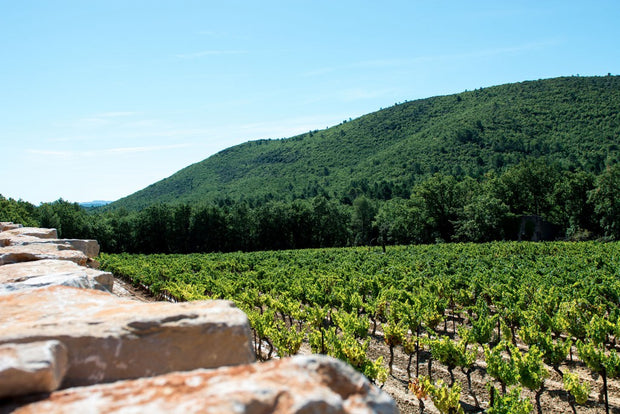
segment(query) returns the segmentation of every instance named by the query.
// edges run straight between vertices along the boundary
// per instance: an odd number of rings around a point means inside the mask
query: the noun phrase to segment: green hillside
[[[314,131],[287,139],[253,141],[224,150],[136,193],[111,204],[108,208],[123,207],[136,211],[155,203],[198,203],[227,200],[267,201],[307,198],[323,194],[346,201],[363,194],[372,198],[387,199],[396,196],[407,197],[412,186],[438,171],[458,178],[467,175],[477,178],[490,170],[501,171],[526,159],[544,157],[566,169],[581,169],[598,174],[608,165],[619,160],[620,124],[620,76],[600,77],[567,77],[510,84],[402,103],[323,130]]]

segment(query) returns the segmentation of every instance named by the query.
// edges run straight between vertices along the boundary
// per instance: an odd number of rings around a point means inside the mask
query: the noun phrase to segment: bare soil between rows
[[[408,389],[407,367],[410,357],[404,353],[402,347],[395,347],[392,374],[381,388],[394,398],[401,413],[420,413],[420,405],[417,399]],[[471,374],[472,390],[479,402],[479,407],[476,407],[474,398],[468,390],[466,376],[458,368],[453,371],[455,378],[462,386],[461,403],[466,412],[482,412],[489,407],[489,392],[486,384],[493,379],[486,374],[483,350],[479,350],[476,365],[477,369]],[[590,396],[585,405],[576,405],[576,411],[580,414],[591,414],[606,413],[601,393],[603,382],[601,376],[595,375],[581,362],[576,358],[577,352],[573,345],[573,361],[567,361],[559,367],[564,372],[569,371],[579,373],[581,381],[588,381],[591,386]],[[573,413],[569,400],[569,394],[564,390],[561,375],[548,366],[549,376],[545,382],[545,390],[541,397],[541,408],[543,413]],[[158,301],[151,294],[119,278],[115,278],[114,293],[119,296],[145,302]],[[375,335],[370,337],[368,356],[374,360],[382,356],[386,369],[390,356],[389,348],[384,342],[382,334],[378,329]],[[620,379],[608,379],[608,390],[610,413],[620,414]],[[449,384],[450,376],[447,368],[436,361],[432,361],[432,380],[442,379]],[[419,375],[428,375],[428,351],[423,351],[420,356]],[[532,403],[536,412],[535,393],[523,387],[522,395],[528,397]],[[439,413],[430,400],[424,400],[425,413]],[[300,350],[299,354],[311,354],[310,348],[305,341]],[[415,355],[411,367],[412,376],[415,376]],[[452,332],[449,328],[447,333],[439,330],[438,335],[450,334]],[[495,382],[495,386],[499,389],[499,383]]]
[[[396,400],[401,413],[419,413],[419,403],[417,399],[408,389],[407,367],[409,356],[402,351],[402,347],[394,348],[394,359],[393,372],[382,388]],[[480,407],[476,407],[474,399],[468,390],[466,376],[458,368],[453,371],[455,378],[462,386],[461,403],[466,412],[480,412],[489,407],[490,396],[486,384],[493,379],[485,373],[484,355],[480,349],[476,363],[477,369],[471,375],[473,392],[476,394]],[[569,394],[564,390],[562,376],[547,365],[550,376],[545,380],[545,390],[541,397],[541,408],[543,413],[573,413],[569,401]],[[568,370],[578,373],[582,381],[588,381],[591,385],[591,392],[588,400],[584,406],[576,406],[577,412],[586,414],[605,413],[604,401],[599,397],[603,382],[601,376],[593,377],[589,369],[574,357],[574,362],[569,361],[561,365],[560,369],[564,372]],[[369,356],[373,359],[383,356],[386,366],[389,359],[389,347],[384,343],[382,335],[377,335],[371,338],[371,344],[369,348]],[[620,381],[616,379],[608,379],[608,393],[611,413],[620,414]],[[436,361],[432,361],[432,380],[443,379],[446,383],[450,384],[450,376],[447,368]],[[419,375],[428,375],[428,352],[422,352],[420,360]],[[528,397],[532,403],[536,413],[535,393],[523,387],[522,395]],[[424,400],[425,413],[438,413],[430,400]],[[412,376],[415,376],[415,356],[412,365]],[[573,346],[573,356],[578,354]],[[495,382],[496,389],[500,388],[499,383]]]

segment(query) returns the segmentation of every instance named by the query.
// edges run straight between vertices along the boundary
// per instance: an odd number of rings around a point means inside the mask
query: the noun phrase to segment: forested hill
[[[620,114],[620,76],[599,77],[567,77],[510,84],[402,103],[323,130],[314,131],[287,139],[253,141],[224,150],[136,193],[111,204],[108,208],[124,207],[130,210],[138,210],[156,203],[199,203],[225,200],[259,202],[270,200],[290,200],[324,195],[346,201],[361,195],[377,199],[386,199],[397,196],[408,197],[411,187],[437,171],[460,178],[467,175],[476,178],[491,170],[501,171],[526,159],[544,157],[551,162],[557,162],[562,169],[582,169],[596,174],[619,160]]]

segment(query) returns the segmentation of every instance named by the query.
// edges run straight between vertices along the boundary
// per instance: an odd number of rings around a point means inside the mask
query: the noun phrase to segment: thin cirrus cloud
[[[561,43],[561,39],[548,39],[535,42],[526,43],[518,45],[477,50],[460,53],[431,55],[421,56],[411,58],[397,59],[381,59],[364,61],[356,63],[350,66],[359,67],[381,67],[396,66],[437,61],[442,61],[457,60],[478,58],[498,56],[521,53],[539,50],[555,46]]]
[[[106,112],[98,114],[93,117],[98,118],[112,118],[123,117],[134,116],[140,114],[140,112],[124,111],[116,111],[114,112]]]
[[[382,68],[397,67],[425,63],[470,59],[499,56],[522,53],[534,51],[556,46],[562,43],[562,39],[554,38],[510,46],[475,50],[460,53],[429,55],[425,55],[408,58],[392,58],[368,60],[356,62],[336,67],[329,67],[319,68],[301,73],[300,77],[317,77],[327,75],[339,71],[355,69],[374,68]]]
[[[185,148],[190,146],[190,144],[175,144],[171,145],[148,146],[122,147],[112,148],[94,151],[74,151],[52,150],[48,150],[30,149],[26,151],[31,154],[65,158],[88,157],[106,155],[112,155],[127,154],[142,153],[166,150]]]
[[[204,51],[194,52],[190,53],[178,54],[174,55],[178,58],[183,59],[194,59],[209,56],[235,55],[247,54],[249,52],[245,50],[206,50]]]
[[[320,68],[301,73],[302,78],[303,77],[313,77],[322,76],[333,72],[337,70],[335,67],[323,67],[325,68]]]
[[[126,111],[115,111],[111,112],[106,112],[94,114],[89,116],[69,121],[63,121],[55,122],[52,126],[59,127],[84,128],[100,127],[119,122],[127,122],[127,119],[131,119],[131,118],[141,114],[140,112]]]

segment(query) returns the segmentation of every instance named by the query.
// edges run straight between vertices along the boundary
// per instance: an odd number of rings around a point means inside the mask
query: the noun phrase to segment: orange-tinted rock
[[[58,339],[68,348],[69,364],[63,387],[113,381],[121,379],[144,377],[170,372],[248,363],[254,361],[249,324],[246,315],[228,301],[199,301],[173,304],[165,302],[142,303],[119,298],[108,293],[92,290],[57,286],[0,295],[0,314],[3,320],[0,343],[17,343],[37,340]]]
[[[43,239],[57,239],[58,237],[57,230],[52,228],[23,227],[15,228],[3,231],[5,234],[15,236],[21,235],[28,236],[32,236]]]
[[[92,258],[97,256],[100,250],[100,246],[96,240],[70,239],[43,239],[38,237],[26,235],[13,235],[8,232],[0,233],[0,246],[32,245],[33,244],[52,244],[67,245],[76,250],[83,252],[87,257]]]
[[[56,285],[61,285],[102,290],[113,292],[114,277],[111,273],[92,269],[77,265],[76,263],[64,260],[40,260],[35,261],[11,264],[0,266],[0,292],[12,291],[31,288]]]
[[[0,247],[0,266],[8,264],[48,259],[59,260],[66,260],[74,262],[82,266],[86,265],[88,258],[83,252],[76,250],[71,246],[67,244],[44,244],[18,245],[14,246]]]
[[[60,239],[57,241],[71,245],[74,248],[82,252],[89,258],[93,258],[97,256],[100,252],[100,248],[99,244],[96,240],[80,239]]]
[[[57,341],[46,341],[21,344],[10,344],[0,345],[0,398],[4,397],[25,395],[33,393],[51,392],[58,388],[63,378],[67,368],[67,351],[63,344]]]
[[[385,393],[369,383],[367,379],[342,362],[325,356],[298,356],[266,363],[180,373],[173,373],[153,378],[117,382],[112,384],[83,387],[54,392],[47,399],[18,408],[14,413],[105,413],[122,411],[127,412],[145,412],[152,414],[176,412],[185,414],[202,413],[396,413],[397,409],[393,400]]]
[[[0,232],[5,232],[3,231],[11,230],[19,228],[21,228],[24,226],[21,224],[15,224],[11,222],[0,222]]]

